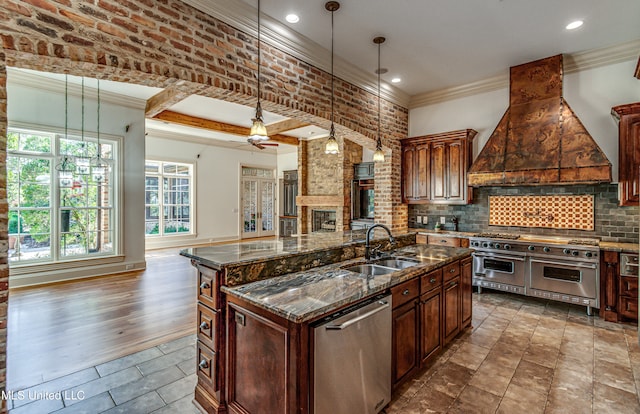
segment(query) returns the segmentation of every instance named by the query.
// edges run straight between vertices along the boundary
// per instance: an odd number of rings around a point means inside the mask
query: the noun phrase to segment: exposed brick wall
[[[618,207],[618,201],[617,184],[602,184],[600,185],[505,187],[487,187],[474,189],[474,201],[472,205],[461,206],[415,205],[409,206],[409,226],[433,228],[439,217],[446,216],[447,223],[445,228],[449,230],[453,228],[450,218],[454,216],[459,217],[459,230],[471,232],[507,232],[516,230],[527,234],[543,234],[557,236],[586,237],[597,237],[604,241],[611,241],[637,243],[639,235],[640,207]],[[569,230],[557,230],[544,228],[519,228],[488,225],[488,196],[493,195],[545,195],[548,194],[573,194],[584,195],[591,194],[595,195],[595,231]],[[418,215],[428,217],[429,224],[422,226],[415,223]]]
[[[6,365],[7,331],[8,289],[8,278],[9,274],[8,261],[8,235],[7,220],[8,206],[6,196],[6,146],[7,124],[7,96],[6,85],[7,77],[4,51],[0,50],[0,390],[6,390]],[[1,398],[0,407],[0,412],[6,413],[6,400]]]
[[[159,87],[166,87],[182,79],[190,89],[196,84],[207,85],[199,94],[247,105],[254,105],[258,85],[255,78],[257,47],[256,39],[177,0],[105,0],[83,1],[59,0],[0,0],[0,38],[3,48],[0,93],[2,142],[0,146],[0,164],[6,162],[6,80],[4,65],[44,71],[70,74]],[[288,117],[294,117],[328,129],[330,110],[330,75],[323,71],[263,43],[262,92],[263,108]],[[337,78],[335,84],[337,133],[362,145],[373,147],[378,102],[373,94]],[[388,162],[376,171],[376,180],[389,185],[391,194],[385,194],[376,208],[376,218],[396,228],[406,227],[406,206],[401,205],[399,171],[392,171]],[[399,166],[400,138],[408,136],[408,109],[382,101],[383,146],[391,151],[394,165]],[[0,182],[2,190],[0,198],[0,297],[6,297],[6,277],[7,271],[6,194],[3,176]],[[0,319],[0,347],[5,348],[4,320],[3,315]],[[5,300],[0,308],[7,309]],[[4,380],[4,367],[0,374]]]

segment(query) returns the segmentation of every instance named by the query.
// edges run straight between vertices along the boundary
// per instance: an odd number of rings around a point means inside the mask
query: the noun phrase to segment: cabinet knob
[[[452,267],[449,271],[450,273],[454,273],[456,270],[453,268]]]
[[[435,278],[431,278],[430,280],[430,284],[431,282],[432,284],[436,282],[437,279]]]
[[[209,329],[209,324],[207,322],[203,321],[200,325],[201,326],[199,326],[201,330],[205,330]]]
[[[410,291],[409,289],[405,289],[402,293],[403,296],[409,295]]]
[[[205,369],[209,367],[207,360],[203,359],[203,361],[202,359],[198,365],[200,369]]]
[[[208,289],[210,288],[210,284],[206,282],[204,282],[200,285],[200,289]]]
[[[441,243],[447,243],[447,240],[443,240],[445,239],[441,240]]]
[[[457,283],[456,281],[452,281],[450,284],[450,287],[454,287],[458,284]]]

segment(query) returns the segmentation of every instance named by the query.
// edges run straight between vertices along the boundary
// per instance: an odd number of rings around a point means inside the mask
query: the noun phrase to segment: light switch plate
[[[422,216],[416,216],[416,222],[419,224],[423,223],[422,222]]]
[[[446,225],[446,218],[444,217],[440,217],[440,223],[444,225],[445,223]]]

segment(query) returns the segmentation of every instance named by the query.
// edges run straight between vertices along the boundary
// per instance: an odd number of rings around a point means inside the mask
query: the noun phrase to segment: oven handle
[[[588,263],[587,264],[579,262],[572,262],[562,263],[544,260],[540,260],[535,258],[531,258],[531,263],[535,262],[537,263],[554,265],[566,267],[579,267],[583,268],[596,269],[598,265],[594,264]]]
[[[471,254],[473,255],[471,256],[480,257],[493,258],[507,260],[512,260],[525,262],[525,258],[524,257],[514,256],[503,256],[491,254],[484,254],[475,252]]]

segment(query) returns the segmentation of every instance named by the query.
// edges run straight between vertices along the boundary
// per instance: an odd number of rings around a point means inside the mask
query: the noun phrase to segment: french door
[[[269,236],[275,235],[275,227],[276,219],[275,215],[276,205],[276,183],[274,169],[268,169],[249,167],[242,167],[241,184],[241,238]]]

